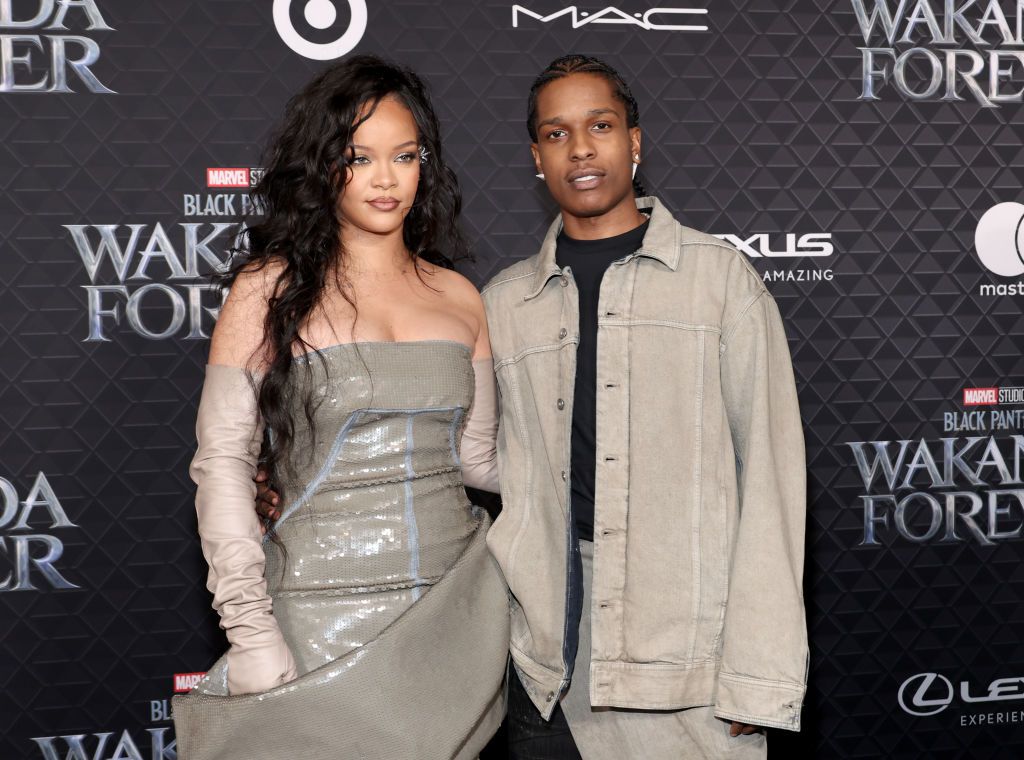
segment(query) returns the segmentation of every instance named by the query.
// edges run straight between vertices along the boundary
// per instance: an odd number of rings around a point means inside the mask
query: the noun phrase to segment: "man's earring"
[[[640,159],[640,155],[635,153],[633,157],[634,161],[632,169],[632,177],[635,178]]]
[[[535,175],[538,179],[543,180],[545,179],[545,174],[543,173],[539,173]]]

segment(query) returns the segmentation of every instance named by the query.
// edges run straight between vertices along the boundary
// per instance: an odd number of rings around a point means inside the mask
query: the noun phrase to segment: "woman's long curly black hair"
[[[537,127],[537,101],[540,90],[552,81],[574,74],[583,73],[595,74],[604,77],[612,86],[614,95],[625,107],[628,128],[638,127],[640,122],[639,108],[628,84],[613,66],[597,58],[581,54],[566,54],[552,61],[533,81],[528,98],[526,125],[531,141],[536,143],[538,138]],[[634,178],[633,183],[634,193],[639,197],[648,195],[639,179]]]
[[[229,288],[242,272],[259,271],[269,264],[282,267],[269,300],[261,349],[271,359],[256,389],[267,436],[260,461],[278,490],[283,487],[280,472],[294,441],[295,422],[290,411],[294,389],[291,375],[296,369],[292,353],[314,353],[324,362],[323,355],[303,339],[300,333],[323,298],[328,281],[337,283],[347,301],[356,307],[344,270],[345,253],[340,236],[339,197],[343,192],[353,133],[384,97],[394,97],[410,109],[418,130],[419,145],[425,153],[414,203],[404,219],[403,239],[418,274],[420,259],[448,268],[468,251],[457,222],[462,207],[456,174],[444,163],[438,121],[423,82],[411,69],[368,55],[358,55],[326,68],[287,103],[283,122],[267,148],[263,175],[250,193],[258,216],[247,220],[243,233],[219,284]],[[310,392],[303,399],[304,416],[313,431],[313,405]],[[311,362],[303,362],[308,377]]]

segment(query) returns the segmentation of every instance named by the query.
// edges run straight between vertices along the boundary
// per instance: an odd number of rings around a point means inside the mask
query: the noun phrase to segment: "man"
[[[797,730],[806,683],[807,649],[802,593],[805,480],[802,431],[790,357],[778,309],[755,270],[731,245],[679,225],[656,198],[635,198],[630,175],[642,156],[637,104],[619,74],[599,60],[574,55],[555,60],[531,89],[527,124],[537,171],[562,210],[537,254],[500,272],[483,290],[500,396],[499,465],[503,509],[487,538],[514,596],[508,733],[513,758],[675,758],[764,757],[764,726]]]
[[[500,398],[498,457],[503,508],[487,538],[512,592],[512,661],[507,729],[511,758],[540,759],[764,758],[767,726],[798,731],[807,672],[807,646],[802,594],[805,479],[802,430],[789,352],[777,307],[754,269],[732,246],[679,224],[656,198],[636,197],[632,176],[642,157],[638,108],[626,84],[610,65],[574,54],[554,61],[536,80],[530,92],[527,124],[537,171],[561,209],[537,254],[502,271],[483,290]]]

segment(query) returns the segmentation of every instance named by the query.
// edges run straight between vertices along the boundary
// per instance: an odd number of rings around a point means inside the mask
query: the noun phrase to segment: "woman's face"
[[[402,228],[405,216],[410,210],[416,195],[420,173],[418,131],[411,111],[396,98],[386,97],[379,102],[372,115],[360,124],[353,134],[345,183],[339,201],[342,230],[351,234],[361,232],[379,235],[389,235]]]

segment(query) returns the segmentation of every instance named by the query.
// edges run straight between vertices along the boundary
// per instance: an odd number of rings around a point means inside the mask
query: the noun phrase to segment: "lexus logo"
[[[944,676],[934,673],[922,673],[909,677],[901,684],[898,694],[898,700],[902,709],[910,715],[919,716],[928,716],[938,714],[950,706],[956,696],[953,684]],[[1005,677],[995,679],[989,683],[985,692],[972,694],[972,688],[968,681],[960,681],[959,686],[959,701],[965,705],[996,702],[1024,701],[1024,677]]]
[[[943,676],[935,673],[924,673],[909,677],[902,684],[898,693],[898,700],[902,709],[909,714],[916,716],[928,716],[937,714],[945,709],[953,702],[954,688],[951,682]]]
[[[325,43],[316,43],[306,39],[296,30],[291,19],[292,0],[273,0],[273,20],[279,35],[286,45],[295,52],[309,59],[325,61],[338,58],[353,50],[363,37],[367,26],[367,5],[365,0],[346,0],[352,16],[348,27],[338,39]],[[304,17],[311,27],[318,29],[327,29],[337,20],[337,9],[334,0],[307,0],[303,9]]]
[[[989,209],[980,219],[975,234],[975,245],[978,255],[985,267],[995,274],[1008,277],[1015,277],[1024,274],[1024,203],[1004,202]]]

